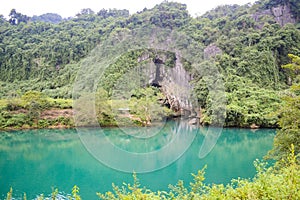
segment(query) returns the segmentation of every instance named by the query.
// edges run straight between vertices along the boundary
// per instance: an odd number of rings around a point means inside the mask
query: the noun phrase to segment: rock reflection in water
[[[89,152],[98,160],[111,168],[126,172],[131,172],[135,171],[140,173],[154,171],[162,168],[176,161],[189,147],[192,143],[197,133],[198,128],[188,125],[187,121],[181,120],[163,124],[162,123],[163,128],[155,135],[151,135],[149,138],[139,137],[136,128],[128,128],[118,132],[111,129],[78,129],[81,140]],[[146,132],[157,129],[157,127],[140,127],[140,133],[144,135]],[[132,131],[136,133],[132,135]]]

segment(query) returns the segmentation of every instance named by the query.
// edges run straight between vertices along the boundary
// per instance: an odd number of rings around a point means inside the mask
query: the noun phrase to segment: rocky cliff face
[[[278,23],[282,26],[283,26],[288,23],[296,23],[296,20],[293,18],[291,10],[289,6],[287,5],[282,5],[275,7],[271,8],[271,11],[277,23]]]
[[[170,104],[170,108],[171,108],[176,111],[191,110],[192,110],[191,95],[192,91],[192,87],[190,83],[192,79],[192,75],[187,72],[183,67],[181,59],[179,55],[176,55],[176,59],[175,66],[171,68],[166,68],[162,71],[161,75],[163,78],[161,82],[162,86],[162,90],[165,95],[166,95],[168,103]]]
[[[149,80],[148,84],[157,87],[159,87],[164,94],[166,98],[163,103],[169,107],[173,110],[177,112],[181,112],[180,115],[189,115],[193,112],[193,108],[191,100],[192,88],[190,83],[192,79],[192,75],[184,69],[180,55],[176,54],[175,57],[175,61],[174,66],[166,66],[165,63],[168,58],[164,55],[156,55],[156,57],[150,61],[150,65],[148,67],[148,72],[145,73],[148,74],[148,80]],[[151,56],[145,54],[138,59],[139,62],[150,59]]]
[[[296,19],[293,16],[289,5],[285,4],[286,5],[279,5],[275,7],[273,7],[269,9],[254,13],[252,16],[253,20],[257,22],[261,22],[263,17],[271,17],[281,26],[283,26],[288,23],[296,23]],[[259,24],[258,28],[260,28],[263,26],[263,22],[262,24]]]
[[[222,54],[222,50],[215,44],[211,44],[205,48],[204,51],[204,58],[207,59],[212,58],[210,57],[215,57],[217,55]]]

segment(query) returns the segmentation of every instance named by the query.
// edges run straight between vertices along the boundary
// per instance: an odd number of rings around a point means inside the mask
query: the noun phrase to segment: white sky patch
[[[81,9],[86,8],[90,8],[94,11],[97,12],[103,8],[108,9],[110,8],[125,9],[129,10],[131,14],[144,9],[145,7],[149,9],[162,2],[164,0],[98,0],[0,0],[0,14],[4,15],[7,19],[11,9],[15,8],[17,12],[28,15],[28,16],[39,15],[47,13],[56,13],[60,15],[64,18],[74,16],[79,13]],[[186,4],[190,14],[194,16],[203,14],[207,11],[214,8],[219,5],[232,4],[237,4],[241,5],[255,2],[255,0],[189,0],[176,0],[176,2],[184,3]]]

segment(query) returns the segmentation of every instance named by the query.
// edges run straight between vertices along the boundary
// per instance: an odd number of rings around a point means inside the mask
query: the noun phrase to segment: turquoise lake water
[[[246,129],[224,128],[215,144],[205,157],[199,157],[199,152],[208,131],[204,128],[199,129],[193,128],[185,133],[185,129],[174,128],[172,123],[166,129],[158,130],[151,128],[140,129],[142,133],[138,138],[136,134],[138,130],[114,128],[108,128],[102,129],[102,136],[98,138],[102,141],[96,144],[99,148],[92,147],[94,138],[89,139],[83,138],[76,129],[70,129],[62,130],[54,129],[0,132],[0,199],[4,199],[11,186],[14,190],[14,197],[20,198],[25,191],[28,199],[34,199],[38,194],[50,195],[53,188],[57,188],[65,195],[70,194],[72,187],[76,184],[80,189],[80,194],[83,199],[98,199],[96,192],[104,192],[112,189],[111,183],[121,186],[123,182],[132,183],[132,173],[125,171],[130,171],[133,166],[139,172],[144,170],[149,172],[137,174],[141,184],[152,190],[168,190],[168,184],[176,184],[178,180],[183,180],[187,186],[192,179],[191,173],[195,173],[207,165],[205,183],[229,183],[231,179],[240,177],[245,178],[252,178],[256,172],[252,162],[257,158],[261,159],[272,147],[275,130],[269,129],[252,130]],[[128,158],[111,151],[104,149],[108,143],[113,144],[114,149],[122,149],[126,152],[130,152],[137,156],[144,155],[143,157],[136,157],[142,161],[133,160],[136,158]],[[89,133],[100,135],[97,129],[84,129],[82,134]],[[148,152],[158,153],[148,157]],[[149,136],[150,132],[157,133]],[[169,130],[174,130],[170,135]],[[97,152],[92,153],[96,148]],[[97,158],[97,154],[102,155]],[[86,141],[90,142],[87,146]],[[106,157],[102,157],[105,153]]]

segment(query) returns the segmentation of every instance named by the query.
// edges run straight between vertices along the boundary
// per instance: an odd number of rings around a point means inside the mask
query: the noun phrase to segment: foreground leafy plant
[[[291,63],[283,66],[284,69],[289,70],[290,76],[292,79],[293,83],[289,90],[287,90],[283,96],[284,105],[278,111],[279,115],[279,119],[278,123],[281,129],[277,133],[274,140],[274,147],[269,153],[268,157],[281,161],[286,159],[289,153],[289,149],[293,143],[295,150],[295,154],[298,155],[300,154],[300,139],[299,141],[300,133],[300,77],[299,73],[300,67],[300,57],[296,56],[292,54],[288,54],[291,59]]]

